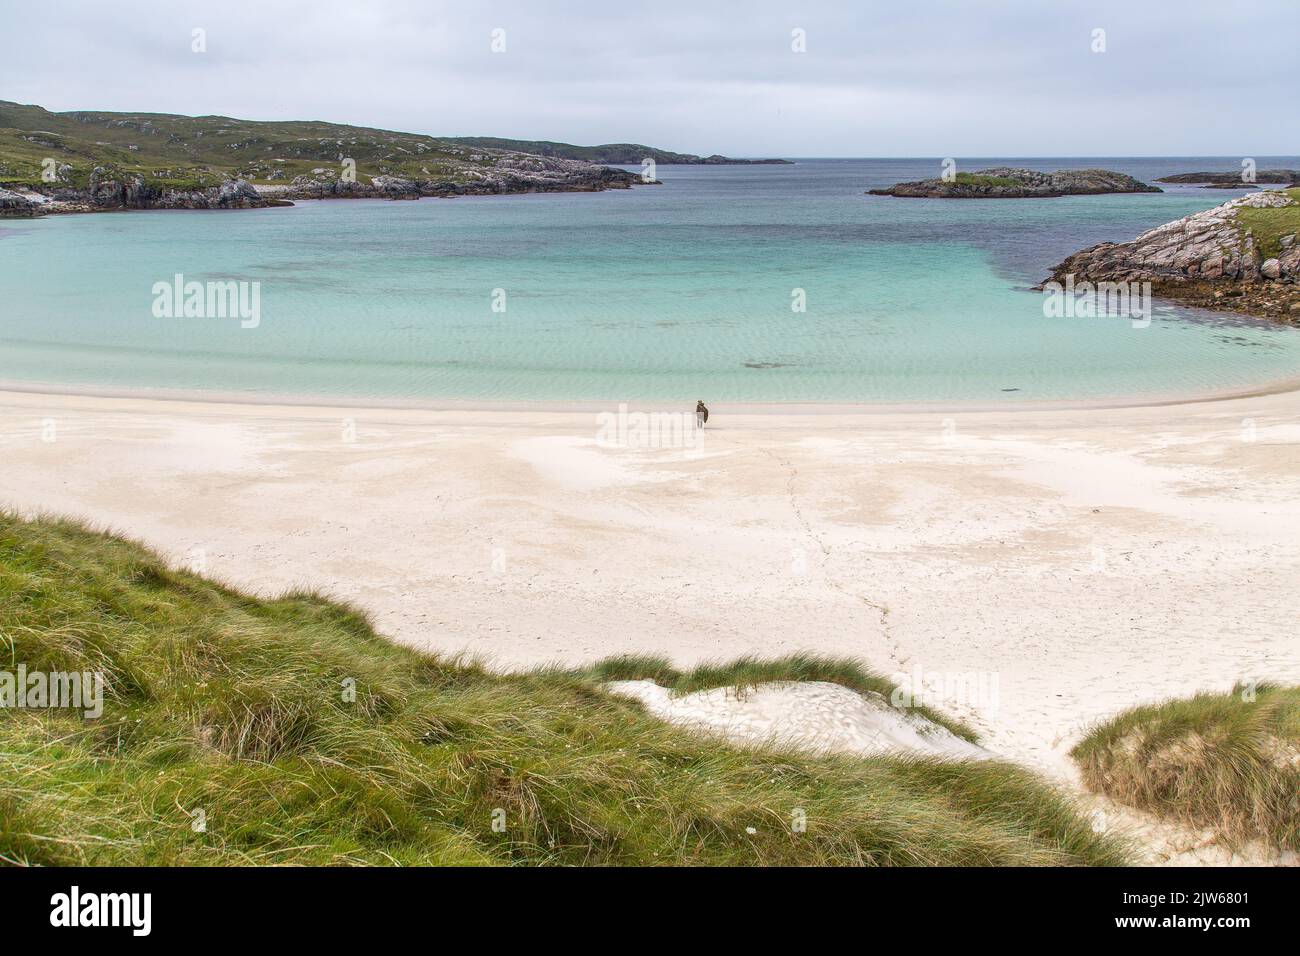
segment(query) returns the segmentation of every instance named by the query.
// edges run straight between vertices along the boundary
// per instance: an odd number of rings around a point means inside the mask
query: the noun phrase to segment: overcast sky
[[[444,135],[489,135],[580,143],[635,142],[682,151],[753,156],[1277,155],[1300,153],[1300,0],[841,0],[822,3],[704,0],[602,0],[598,2],[457,0],[225,0],[215,3],[180,0],[44,0],[21,8],[16,0],[0,0],[9,9],[0,39],[0,97],[58,110],[85,109],[214,114],[256,119],[317,119]],[[194,29],[206,30],[206,53],[191,52]],[[806,53],[792,50],[794,30],[804,30]],[[496,29],[504,31],[504,52],[491,51]],[[1102,29],[1105,52],[1093,50]]]

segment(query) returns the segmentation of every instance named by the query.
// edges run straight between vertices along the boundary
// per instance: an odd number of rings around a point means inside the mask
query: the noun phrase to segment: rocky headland
[[[592,192],[615,188],[628,188],[645,182],[637,174],[591,163],[522,154],[512,154],[500,158],[495,166],[457,178],[385,176],[345,178],[332,168],[322,167],[295,178],[288,184],[260,184],[255,187],[261,198],[281,200],[358,198],[415,199],[423,197],[449,198],[457,196],[549,192]]]
[[[1104,242],[1074,254],[1054,268],[1050,280],[1064,283],[1072,275],[1075,286],[1083,282],[1150,282],[1154,293],[1183,304],[1283,319],[1297,323],[1300,317],[1300,188],[1252,193],[1152,229],[1125,243]]]
[[[591,192],[614,188],[626,188],[642,182],[640,176],[624,171],[582,162],[521,156],[512,157],[467,179],[345,176],[330,167],[320,167],[285,184],[253,184],[242,178],[232,178],[210,186],[180,187],[160,185],[141,175],[95,167],[84,186],[69,182],[0,184],[0,218],[131,209],[239,209],[292,205],[292,200],[319,199],[410,199],[535,192]]]
[[[1072,195],[1087,195],[1117,193],[1148,193],[1162,190],[1122,173],[1101,169],[1063,170],[1047,173],[1026,169],[1003,167],[994,167],[971,173],[958,173],[951,179],[938,178],[897,184],[886,188],[868,190],[868,194],[912,198],[996,199],[1003,198],[1048,198]]]
[[[0,101],[0,217],[125,209],[238,209],[290,204],[295,199],[358,198],[397,199],[533,192],[590,192],[644,183],[639,174],[582,159],[479,147],[423,135],[311,121],[263,122],[222,117],[94,112],[50,112],[39,107]]]
[[[583,160],[589,162],[619,165],[640,165],[648,158],[660,165],[791,165],[794,161],[774,158],[742,159],[715,154],[706,156],[665,150],[640,144],[606,144],[594,146],[582,146],[550,141],[529,141],[490,137],[454,137],[446,141],[452,143],[552,157]]]

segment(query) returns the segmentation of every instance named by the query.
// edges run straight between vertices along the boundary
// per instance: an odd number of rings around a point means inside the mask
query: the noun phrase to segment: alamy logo
[[[130,927],[136,937],[148,936],[151,931],[151,893],[82,893],[75,884],[68,893],[56,893],[51,898],[50,925],[56,927]]]
[[[895,686],[889,701],[895,708],[907,710],[915,707],[951,705],[978,707],[986,711],[995,712],[999,708],[999,672],[970,672],[924,671],[917,665],[910,674],[896,673],[890,677]]]
[[[618,413],[604,412],[597,415],[597,443],[603,447],[668,449],[679,448],[699,450],[703,446],[704,429],[698,426],[695,413],[677,412],[631,412],[626,402],[618,405]]]
[[[1119,317],[1132,319],[1132,328],[1147,328],[1151,323],[1152,308],[1151,304],[1152,282],[1083,282],[1076,285],[1074,274],[1066,274],[1065,283],[1054,281],[1044,283],[1043,315],[1049,318],[1072,317]]]
[[[260,281],[237,281],[233,280],[200,282],[196,281],[186,282],[183,273],[174,274],[173,282],[160,281],[152,284],[153,299],[152,314],[157,318],[238,318],[242,329],[257,328],[260,324]]]
[[[104,680],[102,672],[59,672],[28,671],[25,664],[20,663],[16,672],[0,670],[0,708],[35,709],[60,708],[80,709],[86,718],[97,718],[103,714],[103,690]]]

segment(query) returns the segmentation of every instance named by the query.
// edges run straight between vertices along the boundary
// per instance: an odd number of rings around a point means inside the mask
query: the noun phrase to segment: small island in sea
[[[1063,282],[1072,275],[1074,282],[1151,282],[1153,292],[1183,304],[1298,321],[1300,312],[1300,188],[1254,192],[1152,229],[1125,243],[1104,242],[1075,253],[1053,269],[1050,281]]]
[[[1091,195],[1113,193],[1154,193],[1164,191],[1125,174],[1104,169],[1060,170],[1048,173],[1023,168],[993,167],[970,173],[958,172],[952,179],[938,178],[896,184],[886,188],[867,190],[868,194],[912,198],[998,199],[1006,198],[1050,198],[1071,195]]]
[[[1282,169],[1258,170],[1249,181],[1244,181],[1240,172],[1197,172],[1176,174],[1157,178],[1156,182],[1172,184],[1197,185],[1207,188],[1229,189],[1234,188],[1252,188],[1264,184],[1300,185],[1300,170]]]

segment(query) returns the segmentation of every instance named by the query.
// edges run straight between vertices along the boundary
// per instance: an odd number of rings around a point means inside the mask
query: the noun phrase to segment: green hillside
[[[452,139],[316,121],[263,122],[214,116],[78,111],[54,113],[37,106],[0,101],[0,185],[39,186],[45,161],[54,159],[59,184],[84,189],[95,166],[129,176],[138,175],[157,188],[191,189],[220,185],[225,179],[240,178],[261,185],[288,185],[298,176],[327,180],[337,176],[345,159],[353,160],[361,182],[381,175],[413,180],[459,183],[477,182],[495,170],[526,171],[544,160],[578,160],[601,164],[639,164],[647,155],[662,163],[733,162],[722,157],[703,158],[632,144],[596,147],[487,138]]]
[[[640,144],[607,144],[595,146],[581,146],[550,141],[534,141],[487,137],[455,137],[445,141],[452,143],[483,148],[517,151],[552,157],[581,160],[595,163],[619,165],[640,165],[647,157],[662,165],[789,164],[790,160],[776,159],[737,159],[718,155],[702,156],[659,149]]]
[[[474,173],[493,170],[507,156],[422,135],[314,121],[260,122],[217,116],[192,117],[168,114],[97,112],[50,112],[40,107],[0,101],[0,183],[39,185],[43,160],[50,158],[70,168],[60,180],[74,186],[84,186],[95,165],[141,175],[158,186],[213,186],[228,178],[242,178],[258,184],[287,184],[300,175],[312,176],[315,169],[336,173],[345,157],[355,160],[359,177],[382,175],[461,182],[475,178]]]

